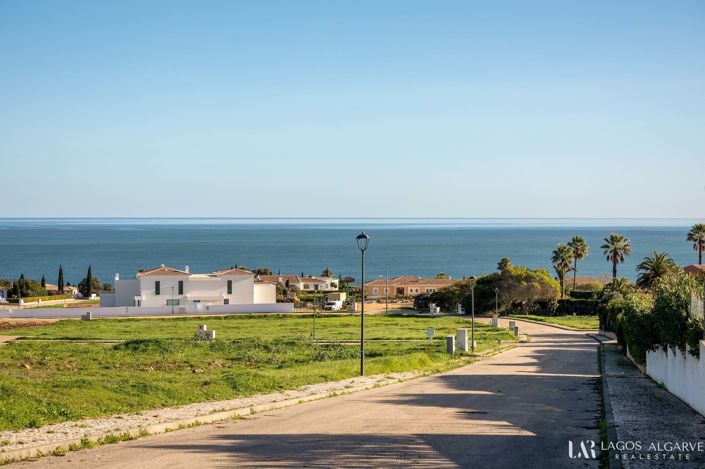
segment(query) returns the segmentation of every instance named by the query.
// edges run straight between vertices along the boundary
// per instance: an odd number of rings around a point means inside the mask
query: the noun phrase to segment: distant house
[[[10,288],[2,287],[0,287],[0,299],[7,299],[9,296]]]
[[[683,270],[684,272],[695,275],[705,275],[705,264],[696,264],[692,265],[684,266]]]
[[[45,289],[48,295],[71,295],[75,297],[79,296],[78,288],[71,286],[65,286],[63,292],[59,291],[58,285],[48,284],[45,284]]]
[[[310,276],[286,275],[263,275],[259,277],[261,281],[285,284],[288,282],[288,286],[297,288],[303,292],[324,292],[337,291],[339,288],[339,279],[334,277]]]
[[[382,277],[365,283],[365,294],[367,298],[373,299],[388,296],[415,296],[421,294],[425,294],[432,293],[442,288],[452,285],[456,281],[451,279],[433,279],[414,276],[400,276],[387,279]]]
[[[115,292],[101,292],[101,306],[173,306],[203,303],[213,305],[236,304],[276,303],[276,286],[271,283],[259,281],[255,283],[255,276],[252,272],[236,268],[227,269],[205,274],[191,273],[188,266],[181,270],[162,265],[157,268],[137,273],[135,279],[120,279],[119,274],[115,276]]]

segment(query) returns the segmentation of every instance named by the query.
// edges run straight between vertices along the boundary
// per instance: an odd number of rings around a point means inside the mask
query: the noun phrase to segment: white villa
[[[181,270],[162,265],[158,268],[137,273],[135,279],[120,279],[119,274],[115,275],[115,292],[102,292],[100,296],[101,306],[107,307],[116,306],[124,307],[129,306],[152,307],[200,304],[213,305],[234,305],[268,303],[276,303],[276,287],[274,283],[257,280],[252,272],[235,268],[227,269],[205,274],[191,273],[188,266]]]
[[[295,287],[304,292],[331,292],[338,291],[339,287],[339,279],[335,277],[313,276],[305,276],[284,274],[282,275],[261,275],[259,278],[263,281],[276,284],[278,283],[285,284],[288,282],[289,286]]]

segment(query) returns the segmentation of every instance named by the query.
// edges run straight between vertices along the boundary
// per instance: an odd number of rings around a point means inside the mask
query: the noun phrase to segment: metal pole
[[[171,302],[172,300],[171,307],[171,314],[174,314],[174,288],[175,287],[171,286]]]
[[[495,314],[498,314],[498,288],[495,288],[496,297]]]
[[[385,292],[385,314],[388,315],[388,292],[389,294],[388,287],[388,270],[386,273]]]
[[[471,349],[474,354],[475,350],[475,338],[474,340],[475,326],[474,322],[475,320],[475,304],[474,293],[475,285],[473,281],[472,292],[472,301],[471,312],[472,316],[471,325]]]
[[[316,303],[314,303],[313,320],[313,329],[312,336],[314,343],[316,339],[316,311],[317,313]]]
[[[360,375],[364,377],[364,367],[365,363],[364,356],[364,317],[365,297],[364,272],[365,264],[364,259],[365,253],[363,249],[361,252],[361,328],[360,351]]]

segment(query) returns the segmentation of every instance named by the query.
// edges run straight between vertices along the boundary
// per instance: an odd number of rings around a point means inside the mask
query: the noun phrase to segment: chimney
[[[190,273],[190,268],[187,264],[184,268],[184,271],[188,273]]]
[[[165,268],[165,264],[161,264],[160,267],[161,268]]]

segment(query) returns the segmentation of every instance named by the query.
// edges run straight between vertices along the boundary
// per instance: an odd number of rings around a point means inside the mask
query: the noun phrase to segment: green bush
[[[41,301],[48,301],[68,299],[73,299],[73,295],[46,295],[42,296],[33,296],[21,298],[25,303]],[[12,298],[7,300],[10,303],[19,303],[19,298]]]
[[[569,293],[570,298],[580,300],[594,300],[598,297],[601,290],[597,292],[591,290],[589,291],[583,290],[579,290],[571,290]]]
[[[697,356],[699,352],[698,342],[703,336],[703,319],[691,317],[689,313],[692,294],[701,295],[702,287],[696,278],[679,271],[664,275],[657,281],[650,292],[639,291],[623,294],[616,292],[610,293],[611,297],[606,304],[600,320],[613,327],[621,342],[627,346],[630,353],[637,362],[644,363],[647,351],[662,347],[674,346]]]
[[[599,305],[599,301],[595,299],[584,299],[566,298],[557,300],[557,306],[556,315],[579,315],[592,316],[597,315]]]

